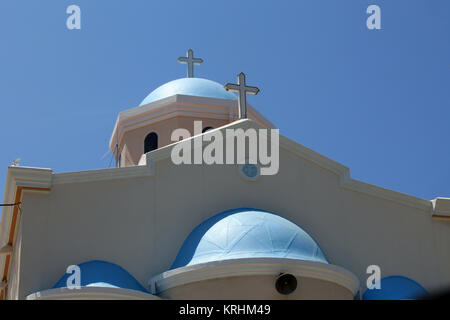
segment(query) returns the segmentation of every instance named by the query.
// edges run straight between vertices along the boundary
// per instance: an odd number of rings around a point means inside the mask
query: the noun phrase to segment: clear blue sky
[[[103,168],[110,166],[111,154],[103,158],[118,112],[139,104],[153,89],[166,82],[185,76],[185,67],[175,61],[190,48],[206,62],[196,69],[196,75],[223,83],[235,81],[238,72],[246,72],[248,84],[260,87],[260,95],[249,97],[249,102],[279,127],[282,134],[350,168],[352,177],[373,184],[427,199],[450,194],[450,0],[369,0],[237,1],[59,0],[1,0],[0,5],[0,107],[0,193],[3,194],[7,168],[14,158],[22,158],[21,165],[51,168],[56,172],[63,172]],[[66,27],[66,7],[71,4],[80,5],[82,12],[82,30],[69,31]],[[373,3],[382,9],[382,30],[372,31],[366,28],[366,8]]]

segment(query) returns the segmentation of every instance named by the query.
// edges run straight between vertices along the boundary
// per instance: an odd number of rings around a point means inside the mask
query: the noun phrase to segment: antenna
[[[22,158],[18,158],[12,161],[12,166],[19,166],[19,162],[21,159]]]

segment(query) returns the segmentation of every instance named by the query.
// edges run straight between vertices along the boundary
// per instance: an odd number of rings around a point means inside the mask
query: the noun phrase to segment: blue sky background
[[[1,0],[0,5],[0,139],[0,193],[3,194],[7,168],[15,158],[22,158],[20,165],[51,168],[56,172],[61,172],[106,168],[110,165],[111,153],[104,157],[116,118],[120,111],[136,106],[154,89],[165,82],[185,76],[185,67],[175,61],[190,48],[206,62],[196,69],[196,75],[223,83],[234,82],[238,72],[246,72],[248,84],[260,87],[260,94],[247,99],[281,129],[280,133],[350,168],[352,178],[427,199],[450,195],[450,0],[403,0],[389,1],[371,0],[235,1],[61,0]],[[382,12],[382,31],[371,31],[366,28],[366,8],[372,4],[380,5]],[[66,29],[66,8],[71,4],[80,5],[82,12],[82,30]]]

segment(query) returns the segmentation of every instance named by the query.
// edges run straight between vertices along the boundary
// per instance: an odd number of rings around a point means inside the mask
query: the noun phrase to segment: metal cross
[[[180,57],[176,60],[180,63],[187,64],[187,77],[189,78],[193,78],[194,76],[194,64],[197,65],[199,65],[203,63],[203,60],[200,58],[194,58],[193,50],[191,49],[190,48],[187,52],[187,57]]]
[[[246,81],[245,74],[241,72],[238,76],[238,84],[232,84],[228,83],[223,87],[228,91],[238,92],[239,93],[238,100],[239,114],[239,118],[242,119],[247,118],[247,110],[246,95],[247,93],[257,95],[260,90],[256,87],[248,86],[246,85]]]

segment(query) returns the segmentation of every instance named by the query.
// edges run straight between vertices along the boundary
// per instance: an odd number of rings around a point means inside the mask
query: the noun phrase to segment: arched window
[[[212,127],[205,127],[202,131],[202,133],[204,133],[214,128]]]
[[[144,143],[144,153],[146,153],[157,149],[158,147],[158,135],[154,132],[150,132],[146,137]]]

